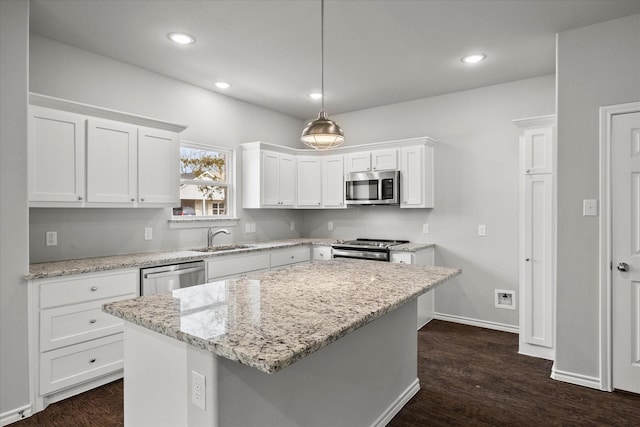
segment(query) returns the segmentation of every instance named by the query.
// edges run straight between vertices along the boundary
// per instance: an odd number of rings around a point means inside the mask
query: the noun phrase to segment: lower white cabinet
[[[391,262],[397,263],[423,265],[428,266],[434,266],[434,258],[435,252],[433,246],[432,246],[413,252],[403,251],[391,251]],[[418,297],[417,310],[417,328],[418,330],[424,326],[432,320],[434,316],[434,290],[431,290]]]
[[[310,262],[311,258],[311,250],[310,246],[304,245],[304,246],[282,249],[271,250],[271,261],[270,265],[272,269],[277,268],[284,267],[295,264]]]
[[[137,297],[139,293],[139,269],[127,269],[114,272],[100,272],[29,281],[30,317],[30,343],[36,387],[34,391],[35,411],[40,411],[49,404],[122,377],[123,373],[123,321],[102,312],[101,308],[104,303]]]
[[[270,266],[270,255],[268,251],[263,251],[255,253],[242,255],[216,257],[206,261],[206,276],[208,282],[219,280],[223,280],[240,276],[242,274],[250,272],[267,271]]]
[[[312,261],[328,261],[332,259],[332,246],[318,245],[314,245],[311,250],[312,250]]]

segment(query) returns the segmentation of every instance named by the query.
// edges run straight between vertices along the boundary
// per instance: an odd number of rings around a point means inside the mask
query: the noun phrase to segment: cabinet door
[[[138,202],[142,205],[148,205],[179,206],[179,142],[176,134],[172,132],[146,128],[140,128],[138,132]]]
[[[402,147],[401,152],[401,207],[420,207],[424,206],[424,185],[425,187],[423,168],[423,157],[424,147],[419,146],[413,147]]]
[[[526,343],[547,347],[553,347],[553,281],[552,264],[553,250],[552,243],[553,195],[552,181],[554,177],[550,174],[525,176],[525,215],[524,236],[525,260],[524,258],[523,302],[521,306],[524,321],[521,326]]]
[[[394,170],[398,169],[397,153],[397,149],[387,149],[385,150],[377,150],[371,152],[371,168],[373,171]]]
[[[365,151],[366,152],[351,153],[347,154],[346,158],[347,160],[347,164],[346,166],[347,172],[366,172],[371,171],[371,152]]]
[[[29,159],[28,164],[28,195],[29,201],[56,202],[72,202],[76,204],[81,204],[84,197],[85,143],[85,121],[83,117],[75,114],[32,106],[30,110],[29,121],[28,146]]]
[[[322,178],[322,165],[320,157],[315,157],[297,156],[297,207],[320,207],[322,203],[322,189],[323,185]]]
[[[117,122],[89,119],[87,137],[87,202],[93,202],[123,204],[132,206],[137,198],[137,127]]]
[[[341,208],[345,208],[344,199],[345,184],[344,183],[344,156],[329,156],[322,159],[323,182],[322,186],[323,196],[323,207]]]
[[[293,207],[295,204],[296,191],[295,158],[294,156],[285,154],[280,154],[279,167],[279,194],[280,206],[289,207]]]
[[[525,173],[530,174],[553,173],[553,126],[525,130],[523,135],[524,143]]]
[[[262,206],[279,206],[279,154],[274,152],[264,151],[262,153],[262,164],[261,162],[262,176],[261,182],[262,190]]]

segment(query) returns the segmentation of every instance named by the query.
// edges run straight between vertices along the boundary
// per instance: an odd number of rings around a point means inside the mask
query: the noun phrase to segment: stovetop
[[[392,246],[407,243],[410,241],[406,240],[399,240],[377,239],[369,239],[359,238],[355,240],[346,241],[338,245],[333,245],[335,246],[357,248],[368,249],[366,248],[381,249],[386,249]]]

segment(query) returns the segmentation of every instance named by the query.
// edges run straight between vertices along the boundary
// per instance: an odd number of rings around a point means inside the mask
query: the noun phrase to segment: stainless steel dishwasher
[[[169,265],[140,269],[141,279],[141,295],[149,295],[201,284],[205,283],[205,265],[204,261],[191,262]]]

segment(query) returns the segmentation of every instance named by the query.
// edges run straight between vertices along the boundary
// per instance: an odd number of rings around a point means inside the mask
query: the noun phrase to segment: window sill
[[[172,229],[206,228],[217,226],[235,226],[238,224],[239,218],[184,218],[177,219],[173,218],[168,220],[169,226]]]

